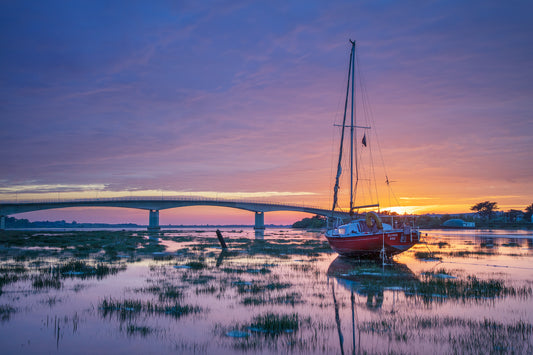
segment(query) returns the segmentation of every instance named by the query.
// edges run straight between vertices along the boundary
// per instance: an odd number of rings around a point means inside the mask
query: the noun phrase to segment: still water
[[[60,232],[14,231],[0,235],[0,353],[97,353],[272,354],[285,353],[308,354],[387,354],[468,353],[477,354],[502,353],[533,354],[533,233],[520,231],[422,231],[425,242],[394,258],[393,263],[345,260],[332,253],[322,233],[269,228],[262,235],[250,230],[221,230],[230,249],[222,252],[213,229],[183,229],[151,236],[141,231]]]

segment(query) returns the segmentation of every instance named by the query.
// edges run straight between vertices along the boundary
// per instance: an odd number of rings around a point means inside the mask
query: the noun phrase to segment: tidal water
[[[364,354],[492,354],[533,354],[533,235],[532,231],[432,230],[423,231],[424,242],[395,257],[392,263],[339,258],[329,247],[322,233],[269,228],[262,235],[250,230],[221,229],[230,249],[222,251],[213,229],[163,231],[160,235],[150,235],[142,231],[61,232],[15,231],[0,235],[0,353],[13,354],[131,353],[154,354],[178,353],[187,354]]]

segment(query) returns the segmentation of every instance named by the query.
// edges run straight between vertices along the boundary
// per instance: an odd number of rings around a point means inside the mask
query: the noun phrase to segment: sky
[[[531,1],[187,1],[16,1],[0,3],[0,200],[62,199],[125,196],[193,196],[282,202],[331,208],[339,136],[338,124],[342,118],[351,38],[357,41],[358,67],[368,98],[373,143],[379,142],[372,161],[385,164],[385,174],[375,172],[376,180],[383,183],[388,176],[393,192],[379,190],[381,207],[394,206],[396,211],[419,213],[464,213],[479,201],[497,201],[500,210],[523,209],[533,201],[533,6]],[[88,222],[122,222],[147,223],[147,211],[123,209],[78,208],[18,214],[18,218]],[[195,207],[161,211],[160,224],[253,223],[253,213],[223,208]],[[292,223],[306,214],[266,213],[265,223]]]

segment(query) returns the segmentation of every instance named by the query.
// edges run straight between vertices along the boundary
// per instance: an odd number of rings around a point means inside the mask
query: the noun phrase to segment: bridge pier
[[[264,212],[262,211],[259,211],[255,212],[255,222],[254,229],[257,230],[263,230],[265,229],[264,222]]]
[[[2,216],[4,215],[0,216],[0,230],[5,230],[6,218],[6,216]]]
[[[159,219],[159,210],[152,210],[152,208],[149,212],[149,220],[148,231],[158,231],[160,230]]]

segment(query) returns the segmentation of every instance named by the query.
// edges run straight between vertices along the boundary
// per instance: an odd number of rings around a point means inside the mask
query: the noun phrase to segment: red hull
[[[387,231],[374,234],[366,234],[355,236],[326,236],[331,248],[341,255],[350,257],[357,256],[379,256],[384,245],[387,256],[393,256],[409,249],[419,241],[419,233],[415,231],[411,231],[411,233],[405,234],[401,231]]]

